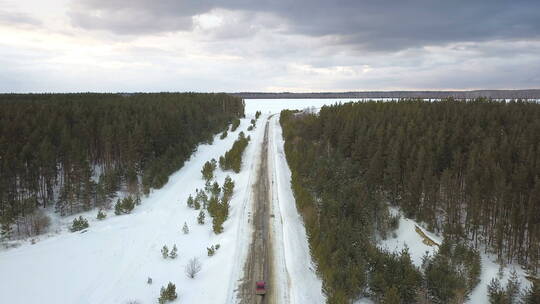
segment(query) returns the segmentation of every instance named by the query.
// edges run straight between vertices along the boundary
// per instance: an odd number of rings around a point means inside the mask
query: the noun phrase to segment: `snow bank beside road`
[[[285,157],[281,127],[278,122],[280,116],[276,115],[271,118],[269,128],[269,167],[272,192],[272,211],[274,215],[272,223],[273,241],[276,273],[276,281],[280,283],[279,288],[288,290],[287,294],[283,295],[280,299],[292,304],[310,304],[325,303],[325,298],[322,292],[322,281],[317,277],[310,253],[309,246],[303,221],[297,210],[291,187],[291,173]]]

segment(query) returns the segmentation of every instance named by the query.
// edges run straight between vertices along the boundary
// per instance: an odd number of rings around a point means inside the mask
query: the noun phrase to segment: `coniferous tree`
[[[216,197],[220,195],[221,191],[221,188],[217,182],[214,182],[211,187],[210,191],[212,194],[212,195],[216,196]]]
[[[534,280],[531,286],[525,291],[523,299],[524,304],[540,304],[540,284],[538,280]]]
[[[0,94],[0,145],[10,147],[0,152],[0,210],[2,216],[9,214],[13,229],[31,234],[43,230],[29,227],[40,215],[33,210],[55,204],[55,209],[61,216],[88,210],[94,207],[109,208],[109,202],[117,196],[119,190],[124,187],[135,196],[135,205],[139,204],[139,191],[148,194],[152,188],[159,188],[167,182],[169,175],[181,167],[200,142],[211,140],[215,134],[236,118],[243,117],[244,105],[240,98],[224,94],[171,94],[167,93],[151,94]]]
[[[71,228],[70,227],[71,232],[74,232],[83,230],[89,227],[89,224],[87,220],[81,216],[78,217],[80,218],[76,218],[73,220]]]
[[[239,127],[240,123],[240,119],[236,118],[234,119],[233,119],[231,127],[231,132],[235,132],[238,127]]]
[[[102,220],[106,218],[106,213],[101,209],[99,209],[96,217],[98,220]]]
[[[162,287],[160,291],[160,296],[157,301],[161,304],[168,303],[166,302],[171,302],[177,299],[177,295],[176,288],[175,284],[169,282],[167,286],[168,287]]]
[[[225,179],[223,186],[223,200],[228,201],[229,201],[232,196],[234,189],[234,182],[230,176],[227,176]]]
[[[198,224],[199,224],[203,225],[205,222],[205,214],[203,210],[201,210],[198,215],[197,220]]]
[[[291,183],[297,206],[303,217],[313,255],[327,290],[329,302],[347,302],[360,296],[363,288],[367,288],[380,300],[389,286],[398,286],[384,269],[408,264],[397,257],[388,256],[374,245],[374,234],[384,235],[392,225],[384,203],[389,203],[454,243],[446,253],[430,259],[426,290],[449,301],[462,301],[479,281],[480,267],[479,254],[467,247],[483,247],[496,253],[501,262],[517,261],[534,272],[540,267],[539,232],[531,227],[538,221],[540,192],[539,171],[540,156],[534,140],[540,132],[540,107],[537,103],[524,101],[497,101],[480,98],[468,101],[445,99],[433,102],[419,100],[349,103],[323,107],[317,115],[309,112],[282,111],[280,118],[285,142],[285,152],[292,175]],[[412,301],[408,292],[398,288],[401,301],[407,303]],[[348,265],[343,270],[332,267],[341,260]],[[381,256],[387,258],[385,267],[379,268]],[[344,284],[357,278],[359,283]]]
[[[178,253],[177,254],[178,250],[176,244],[174,244],[172,250],[170,251],[169,256],[171,259],[175,259],[177,257]]]
[[[189,228],[186,222],[185,222],[183,226],[182,231],[184,234],[189,234]]]
[[[169,257],[169,250],[167,246],[165,245],[164,245],[161,250],[162,256],[165,260],[166,259]]]
[[[187,200],[187,205],[189,208],[193,208],[194,206],[194,200],[192,196],[190,194]]]
[[[204,165],[201,171],[203,178],[206,182],[208,182],[213,179],[214,175],[214,172],[217,166],[217,163],[215,159],[210,160],[212,161],[207,161]]]

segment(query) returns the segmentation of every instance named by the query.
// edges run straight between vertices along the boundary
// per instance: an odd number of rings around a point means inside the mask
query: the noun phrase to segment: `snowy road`
[[[301,218],[296,209],[294,198],[290,186],[290,171],[286,162],[278,115],[271,115],[266,120],[258,173],[258,177],[253,189],[253,227],[254,231],[249,254],[244,268],[245,272],[239,295],[241,303],[324,303],[321,281],[316,276],[311,260],[305,229]],[[259,280],[265,280],[267,284],[267,294],[263,297],[254,295],[255,282]]]
[[[268,122],[266,122],[264,129],[264,135],[260,157],[259,167],[257,173],[257,180],[253,188],[253,215],[252,219],[253,230],[252,239],[249,248],[249,252],[244,267],[244,277],[239,292],[239,299],[241,304],[260,303],[276,303],[275,298],[276,291],[272,286],[274,285],[272,264],[272,240],[268,229],[270,217],[269,211],[269,193],[268,164]],[[267,285],[267,292],[264,296],[254,294],[254,288],[257,281],[265,281]]]

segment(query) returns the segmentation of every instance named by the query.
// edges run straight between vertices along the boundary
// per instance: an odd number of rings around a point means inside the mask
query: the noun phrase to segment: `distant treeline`
[[[319,114],[284,111],[281,115],[287,158],[292,171],[293,188],[298,206],[304,217],[312,251],[323,276],[325,289],[331,303],[359,297],[366,283],[379,299],[390,296],[390,289],[377,292],[373,279],[380,271],[376,271],[379,249],[373,246],[375,234],[384,237],[395,221],[388,213],[387,204],[398,206],[408,216],[426,224],[432,230],[443,233],[445,240],[478,248],[483,245],[498,256],[501,262],[518,261],[533,273],[537,273],[540,261],[540,104],[524,102],[499,102],[483,99],[468,102],[449,99],[437,102],[416,101],[352,103],[323,107]],[[425,297],[444,304],[458,294],[464,298],[477,281],[479,261],[474,253],[460,254],[470,270],[466,278],[453,277],[444,271],[450,258],[436,258],[426,264],[425,276],[443,278],[438,288],[430,281],[424,293],[412,270],[409,281],[415,286],[401,285],[408,283],[383,280],[398,286],[384,285],[395,289],[402,303],[411,303]],[[418,291],[416,300],[405,291],[413,287]],[[450,287],[450,282],[456,282],[454,290],[443,292]],[[441,268],[440,273],[434,272],[433,266]],[[458,282],[471,282],[460,287]]]
[[[19,232],[36,208],[54,205],[60,214],[70,214],[98,206],[107,206],[118,190],[124,186],[132,193],[148,193],[151,188],[159,188],[166,183],[170,174],[181,167],[194,151],[198,143],[212,140],[214,134],[223,130],[234,119],[244,116],[244,105],[240,98],[225,94],[167,93],[145,94],[89,94],[0,94],[0,221],[4,229],[15,226]]]
[[[300,98],[348,98],[352,99],[375,98],[409,98],[432,99],[452,98],[461,99],[473,99],[483,97],[497,99],[540,99],[540,89],[529,89],[527,90],[485,90],[463,91],[376,91],[354,92],[326,92],[304,93],[295,93],[287,92],[275,93],[253,92],[246,92],[232,93],[236,96],[247,99],[274,99],[285,98],[289,99]]]

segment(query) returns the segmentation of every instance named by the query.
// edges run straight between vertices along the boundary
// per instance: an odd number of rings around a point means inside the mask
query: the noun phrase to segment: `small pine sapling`
[[[102,220],[106,218],[106,213],[101,209],[100,208],[97,214],[97,218],[98,220]]]
[[[203,225],[205,222],[205,214],[203,210],[201,210],[198,215],[197,220],[198,224]]]
[[[115,205],[115,212],[114,210],[115,215],[119,215],[122,214],[122,205],[120,199],[117,199],[117,201]]]
[[[220,247],[220,245],[218,244],[214,245],[210,246],[212,247],[207,247],[207,250],[208,256],[212,256],[215,255],[215,254]]]
[[[220,192],[221,192],[221,188],[217,182],[214,182],[212,185],[211,190],[210,188],[211,193],[215,196],[219,196]]]
[[[161,250],[162,255],[164,259],[167,259],[169,255],[169,250],[167,246],[165,245],[164,245]]]
[[[70,227],[71,232],[75,232],[78,231],[85,229],[89,227],[88,221],[86,219],[81,216],[79,218],[75,218],[73,221],[71,229]]]
[[[167,286],[168,287],[162,287],[160,292],[160,296],[157,301],[161,304],[165,304],[164,303],[173,301],[177,298],[176,287],[173,283],[169,282]]]
[[[215,234],[219,234],[223,232],[223,221],[218,217],[214,217],[212,222],[213,226],[213,230]]]
[[[213,244],[211,247],[207,247],[207,252],[208,256],[213,256],[215,253],[215,248]]]
[[[7,219],[3,219],[0,225],[0,240],[8,240],[12,237],[13,231],[11,222],[6,218]]]
[[[169,255],[169,256],[171,259],[175,259],[178,255],[178,250],[176,244],[174,244],[172,249]]]
[[[189,195],[188,199],[187,200],[187,205],[189,208],[193,208],[194,206],[194,200],[192,196],[193,195]]]
[[[182,232],[185,234],[189,234],[189,228],[186,222],[185,221],[182,229]]]

